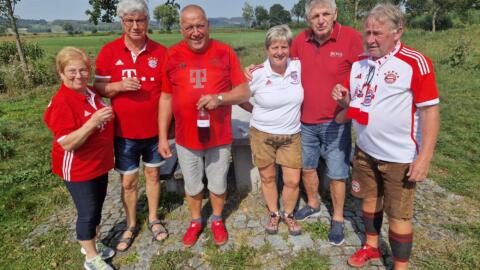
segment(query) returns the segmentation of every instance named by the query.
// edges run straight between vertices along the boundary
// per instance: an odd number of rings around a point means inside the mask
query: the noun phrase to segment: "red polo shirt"
[[[146,47],[135,58],[132,52],[126,47],[123,36],[105,45],[101,50],[97,57],[96,64],[96,78],[103,78],[110,79],[110,82],[118,82],[125,78],[136,77],[141,83],[141,89],[134,91],[121,92],[111,99],[113,108],[115,113],[115,136],[132,139],[144,139],[158,136],[158,102],[161,90],[161,68],[166,51],[165,47],[147,38]]]
[[[301,122],[309,124],[314,124],[332,121],[341,109],[338,105],[331,97],[331,93],[334,86],[339,83],[343,83],[347,79],[352,65],[363,51],[362,39],[360,33],[351,28],[335,23],[330,37],[324,44],[320,45],[313,37],[313,32],[310,28],[298,34],[292,43],[290,54],[291,57],[297,57],[301,60],[302,72],[301,78],[304,91],[304,99],[301,116]]]
[[[227,45],[215,40],[210,40],[208,47],[205,52],[199,53],[192,52],[183,40],[169,49],[165,65],[165,70],[162,91],[172,94],[172,108],[175,119],[175,129],[176,143],[191,149],[200,150],[232,143],[231,122],[231,106],[223,105],[210,111],[210,140],[204,143],[200,142],[197,126],[197,113],[196,104],[202,95],[215,94],[226,92],[239,85],[246,82],[237,57],[234,51]]]
[[[113,143],[113,122],[108,122],[103,126],[98,126],[83,144],[77,149],[70,151],[65,151],[58,142],[61,138],[82,127],[91,117],[93,113],[107,105],[102,101],[99,95],[95,94],[92,90],[88,97],[77,92],[69,88],[62,84],[56,95],[52,99],[45,112],[44,116],[44,120],[48,127],[54,133],[54,138],[52,148],[52,167],[53,173],[65,180],[75,182],[91,180],[109,171],[114,166]]]

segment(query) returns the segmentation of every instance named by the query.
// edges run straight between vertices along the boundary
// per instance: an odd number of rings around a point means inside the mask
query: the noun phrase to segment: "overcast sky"
[[[43,19],[50,21],[57,19],[63,19],[86,20],[88,19],[84,12],[89,8],[88,0],[21,0],[17,5],[15,11],[16,15],[23,19]],[[182,7],[188,4],[198,4],[204,8],[208,17],[236,17],[241,16],[244,3],[248,2],[251,6],[262,5],[267,9],[276,2],[282,5],[289,11],[297,0],[210,0],[179,0],[180,6]],[[151,11],[154,7],[165,2],[165,0],[149,0],[149,7]]]

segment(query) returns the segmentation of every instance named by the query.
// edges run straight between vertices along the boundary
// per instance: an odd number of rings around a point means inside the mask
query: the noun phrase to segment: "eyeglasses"
[[[130,27],[134,25],[135,22],[137,25],[138,26],[142,26],[140,27],[146,26],[147,22],[147,18],[142,18],[144,19],[122,19],[122,20],[126,26]]]
[[[77,70],[73,69],[68,69],[70,70],[65,70],[65,74],[70,77],[74,77],[78,74],[80,74],[81,77],[87,77],[89,74],[89,70],[87,69],[81,69]]]
[[[182,29],[186,32],[193,32],[195,28],[198,31],[204,31],[206,27],[206,25],[204,24],[195,24],[197,25],[192,25],[182,26]]]

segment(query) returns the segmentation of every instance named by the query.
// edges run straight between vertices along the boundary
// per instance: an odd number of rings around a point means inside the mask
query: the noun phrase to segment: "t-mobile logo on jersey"
[[[203,83],[207,82],[207,70],[205,69],[194,69],[190,70],[190,81],[193,85],[194,83],[194,88],[198,89],[199,88],[204,88],[204,84]]]
[[[122,79],[131,78],[136,77],[136,69],[126,69],[122,70]]]

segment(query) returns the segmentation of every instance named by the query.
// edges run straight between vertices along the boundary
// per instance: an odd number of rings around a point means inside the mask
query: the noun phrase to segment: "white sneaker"
[[[112,267],[103,260],[102,260],[101,256],[98,255],[90,261],[85,260],[84,267],[87,270],[114,270]]]
[[[96,242],[96,248],[98,253],[100,254],[102,259],[105,260],[112,258],[115,254],[115,251],[111,248],[106,246],[101,242]],[[82,246],[81,250],[80,250],[83,255],[86,255],[86,252],[84,248]]]

